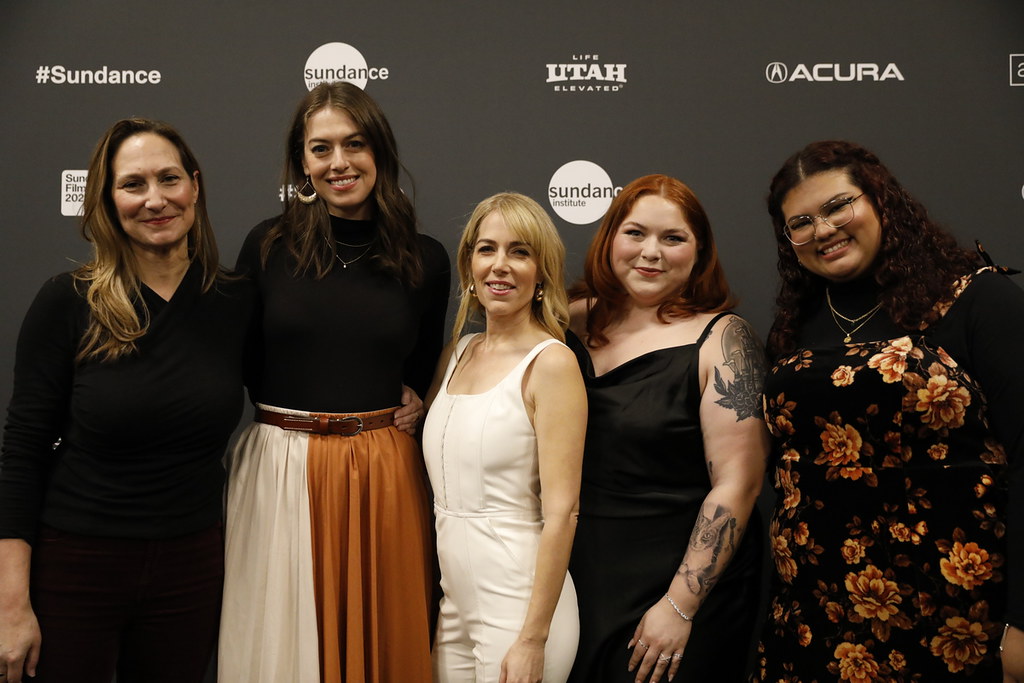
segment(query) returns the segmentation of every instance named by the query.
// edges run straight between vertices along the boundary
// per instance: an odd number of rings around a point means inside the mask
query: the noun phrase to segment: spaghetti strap
[[[704,329],[696,344],[699,349],[710,334],[713,327],[720,319],[728,315],[732,315],[732,311],[724,311],[719,313],[713,318],[709,322]]]

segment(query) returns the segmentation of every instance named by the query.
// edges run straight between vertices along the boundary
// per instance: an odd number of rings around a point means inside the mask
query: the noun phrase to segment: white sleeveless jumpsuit
[[[481,394],[448,394],[447,386],[457,361],[474,335],[460,339],[424,425],[423,448],[433,492],[443,595],[433,654],[434,679],[441,682],[498,682],[502,660],[522,629],[531,595],[542,520],[536,437],[522,399],[522,377],[536,356],[549,345],[561,343],[553,339],[539,343],[493,388]],[[579,629],[576,595],[571,578],[567,573],[551,625],[545,652],[544,683],[565,682],[576,654]]]

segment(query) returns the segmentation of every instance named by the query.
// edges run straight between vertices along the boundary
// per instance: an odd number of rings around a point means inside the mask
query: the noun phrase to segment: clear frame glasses
[[[800,215],[790,218],[783,227],[783,231],[788,240],[795,246],[800,246],[808,243],[815,238],[818,218],[827,225],[837,229],[849,223],[855,216],[853,204],[856,200],[863,196],[863,192],[855,197],[835,199],[825,203],[819,208],[819,213],[813,216],[807,215]]]

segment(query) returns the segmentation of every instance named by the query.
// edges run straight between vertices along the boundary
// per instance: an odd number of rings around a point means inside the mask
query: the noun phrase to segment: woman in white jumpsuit
[[[549,217],[537,203],[522,195],[503,193],[483,201],[474,211],[460,241],[457,257],[462,296],[453,339],[457,339],[469,317],[482,311],[486,331],[462,337],[444,353],[433,385],[423,439],[424,453],[434,494],[438,549],[443,595],[433,654],[434,679],[446,682],[565,682],[576,653],[579,626],[575,592],[567,567],[575,529],[586,418],[585,391],[575,358],[563,343],[568,311],[563,279],[564,248]]]

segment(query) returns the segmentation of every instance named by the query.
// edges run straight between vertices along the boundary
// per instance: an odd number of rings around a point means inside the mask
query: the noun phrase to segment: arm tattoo
[[[718,579],[721,569],[719,562],[723,550],[727,551],[729,558],[734,552],[741,533],[737,520],[728,508],[717,504],[713,518],[707,517],[703,508],[700,511],[689,542],[689,554],[699,553],[701,560],[708,556],[708,560],[695,569],[691,569],[685,561],[676,572],[685,578],[689,589],[697,596],[702,596],[712,589]]]
[[[730,382],[723,379],[718,367],[715,367],[714,388],[722,398],[717,400],[716,404],[735,411],[737,422],[752,417],[760,419],[762,412],[762,391],[766,368],[764,357],[757,339],[748,323],[737,317],[732,317],[722,334],[722,348],[725,359],[724,364],[733,371],[734,381]]]

